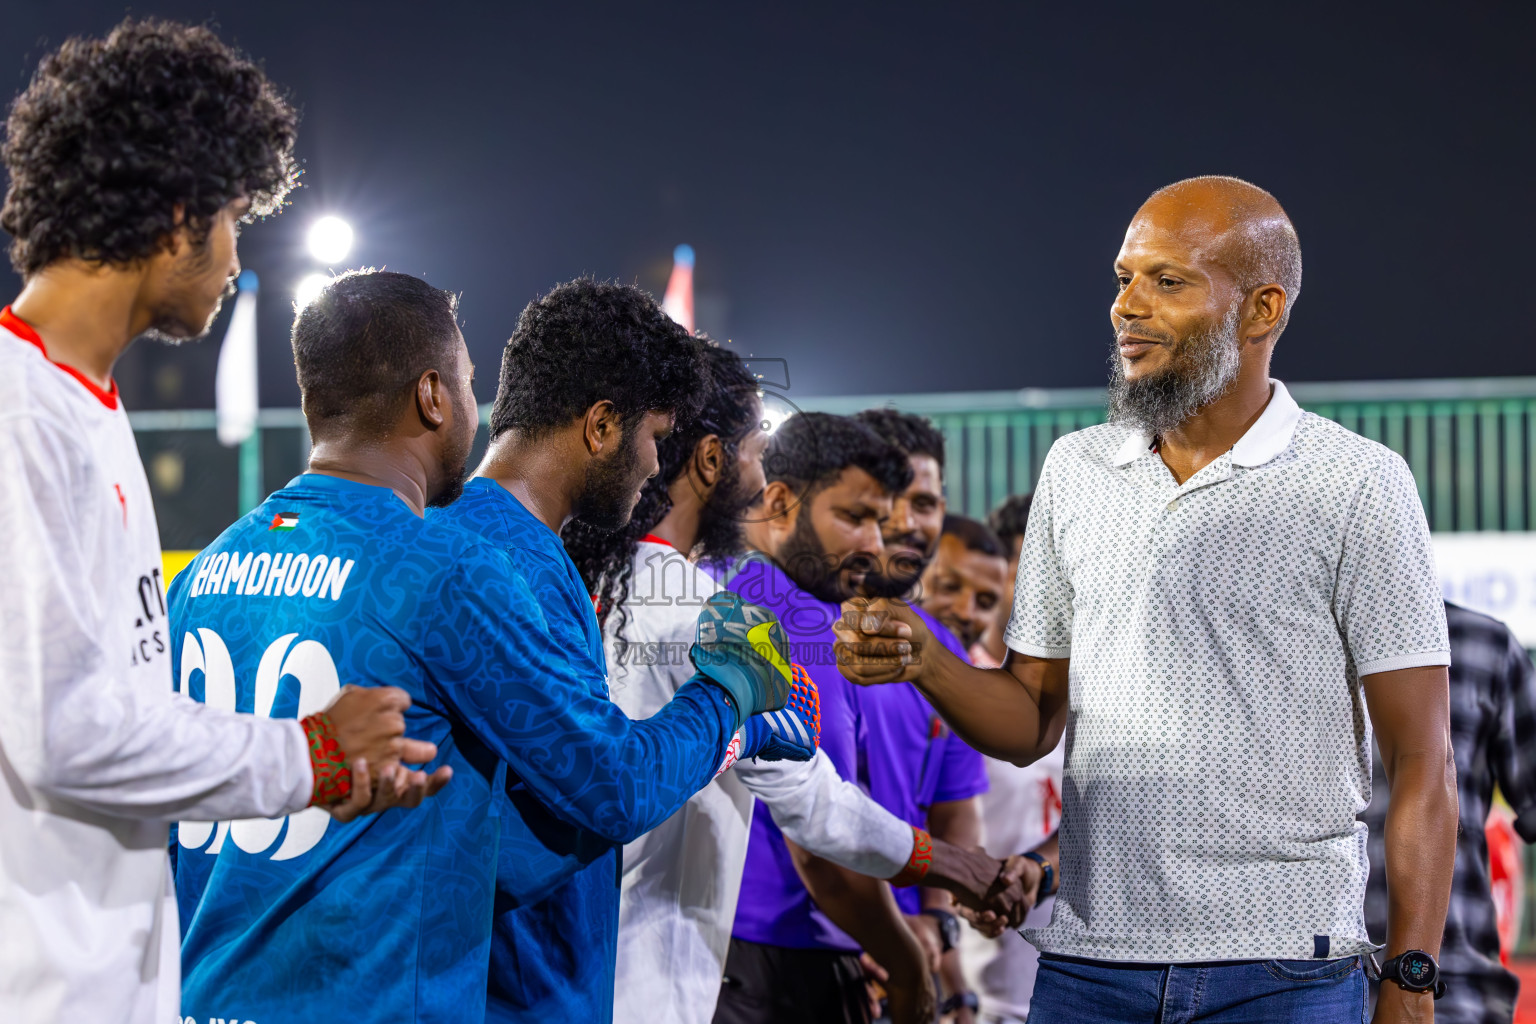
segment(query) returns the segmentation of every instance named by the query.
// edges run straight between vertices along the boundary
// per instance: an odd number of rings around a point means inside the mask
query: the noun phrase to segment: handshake
[[[807,760],[815,755],[819,739],[819,696],[815,686],[800,666],[791,663],[783,630],[772,612],[744,601],[736,594],[725,590],[709,599],[697,620],[696,641],[690,653],[699,676],[725,690],[746,738],[739,758],[760,757],[769,760]],[[926,870],[923,885],[949,890],[956,898],[961,915],[990,938],[1019,925],[1027,911],[1039,900],[1042,870],[1034,861],[1018,855],[1002,860],[923,835],[923,841],[932,844],[931,866]]]
[[[724,690],[736,716],[736,727],[742,744],[736,758],[805,761],[813,757],[819,745],[820,707],[817,687],[801,667],[790,662],[788,644],[777,618],[769,610],[745,602],[734,592],[722,591],[708,599],[696,622],[696,641],[689,652],[699,678]]]

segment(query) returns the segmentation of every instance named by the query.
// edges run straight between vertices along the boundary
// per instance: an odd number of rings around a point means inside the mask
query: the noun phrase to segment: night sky
[[[697,248],[701,327],[750,355],[788,359],[793,394],[809,395],[1097,385],[1105,380],[1112,261],[1128,218],[1151,189],[1196,173],[1234,173],[1271,189],[1296,221],[1305,257],[1304,291],[1276,357],[1276,375],[1296,381],[1536,374],[1528,299],[1533,200],[1536,4],[1460,3],[1421,10],[1340,4],[1316,15],[1297,5],[893,5],[744,5],[367,3],[152,3],[132,11],[213,23],[257,59],[300,105],[304,183],[284,215],[246,229],[240,254],[262,278],[262,403],[297,405],[286,339],[293,283],[314,268],[302,247],[307,225],[326,212],[349,218],[359,235],[348,265],[388,266],[458,291],[482,401],[492,398],[500,350],[524,303],[556,282],[584,273],[636,282],[660,294],[677,242]],[[6,0],[0,66],[6,97],[22,88],[39,55],[72,33],[102,33],[127,11],[118,3]],[[118,373],[130,407],[211,407],[215,344],[178,350],[138,345]]]

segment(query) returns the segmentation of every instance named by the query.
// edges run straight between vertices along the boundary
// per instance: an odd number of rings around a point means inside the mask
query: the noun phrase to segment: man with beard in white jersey
[[[136,335],[152,332],[174,342],[205,334],[238,267],[238,225],[277,210],[294,181],[294,113],[256,67],[205,29],[130,19],[102,40],[73,39],[47,57],[10,111],[3,153],[10,184],[0,215],[24,289],[0,314],[0,521],[7,577],[0,593],[0,843],[0,1018],[31,1023],[96,1020],[156,1024],[179,1018],[179,929],[166,852],[169,821],[276,817],[320,805],[342,820],[420,801],[448,780],[403,768],[435,757],[435,745],[404,740],[404,691],[346,689],[326,711],[295,722],[218,712],[173,693],[161,552],[150,492],[111,370]]]
[[[987,926],[997,931],[1027,911],[1017,866],[928,837],[881,807],[855,784],[843,780],[824,752],[805,763],[736,762],[671,818],[624,849],[614,1020],[618,1024],[707,1024],[714,1016],[742,879],[755,798],[763,800],[777,824],[798,846],[853,871],[897,884],[922,883],[946,887],[972,906],[991,908]],[[646,485],[629,525],[614,532],[573,524],[564,531],[565,546],[596,596],[605,629],[612,698],[634,719],[653,715],[687,678],[689,665],[684,624],[720,586],[704,568],[743,552],[742,523],[765,486],[762,461],[767,442],[756,380],[733,352],[700,338],[712,382],[701,412],[658,443],[659,472]],[[923,954],[888,898],[869,912],[885,911],[885,942],[870,952],[890,974],[893,1018],[900,1022],[932,1019],[934,1005]]]
[[[983,752],[1021,764],[1041,759],[1066,735],[1059,893],[1050,924],[1025,934],[1042,951],[1029,1019],[1094,1024],[1153,1020],[1359,1022],[1377,947],[1365,930],[1366,826],[1356,820],[1370,799],[1373,728],[1393,795],[1384,833],[1390,902],[1377,1024],[1431,1021],[1444,984],[1436,962],[1452,884],[1458,797],[1450,741],[1447,626],[1427,525],[1412,476],[1399,455],[1301,408],[1268,371],[1301,288],[1301,247],[1288,215],[1272,195],[1240,179],[1207,175],[1160,188],[1135,213],[1113,266],[1119,287],[1110,311],[1116,338],[1108,422],[1060,437],[1042,467],[1025,533],[1003,666],[980,670],[946,654],[911,610],[889,601],[849,601],[839,626],[841,671],[861,685],[912,680],[962,736]]]

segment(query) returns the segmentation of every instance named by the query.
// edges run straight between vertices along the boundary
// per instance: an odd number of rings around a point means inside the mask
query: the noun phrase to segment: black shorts
[[[732,938],[730,943],[721,992],[712,1024],[870,1024],[868,996],[864,973],[856,954],[822,950],[806,950],[765,945]]]

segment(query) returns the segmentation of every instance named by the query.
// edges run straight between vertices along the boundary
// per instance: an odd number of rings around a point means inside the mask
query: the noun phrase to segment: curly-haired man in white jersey
[[[0,840],[0,1002],[6,1020],[45,1022],[96,1019],[158,1024],[179,1016],[178,922],[168,886],[167,821],[276,817],[319,804],[343,820],[395,806],[415,806],[448,780],[403,768],[435,757],[434,745],[403,739],[405,692],[389,688],[345,691],[327,711],[296,722],[217,712],[173,693],[158,533],[148,485],[111,370],[134,337],[150,332],[176,342],[205,334],[238,267],[236,237],[242,221],[275,211],[294,182],[294,114],[258,69],[203,28],[128,20],[102,40],[74,39],[46,58],[11,109],[2,155],[10,178],[0,224],[13,238],[9,256],[26,284],[0,315],[0,524],[7,577],[0,596]]]

